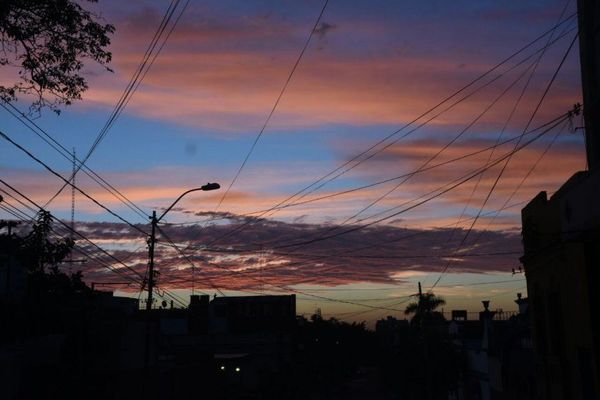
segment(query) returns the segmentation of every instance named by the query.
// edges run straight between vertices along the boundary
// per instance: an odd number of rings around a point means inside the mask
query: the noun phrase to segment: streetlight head
[[[201,186],[201,188],[203,191],[207,191],[216,190],[220,188],[220,185],[217,183],[208,183],[205,185]]]

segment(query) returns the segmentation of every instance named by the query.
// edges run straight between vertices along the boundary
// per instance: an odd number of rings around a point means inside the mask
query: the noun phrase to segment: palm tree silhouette
[[[436,311],[437,308],[446,304],[446,301],[441,297],[436,296],[431,291],[423,294],[418,294],[418,299],[416,302],[412,302],[408,304],[405,310],[405,314],[408,315],[413,314],[411,321],[414,324],[420,325],[424,321],[428,321],[442,317],[443,317],[440,313]]]

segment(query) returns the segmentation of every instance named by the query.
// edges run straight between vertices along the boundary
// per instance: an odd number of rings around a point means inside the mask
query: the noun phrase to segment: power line
[[[501,162],[509,157],[513,154],[519,151],[539,138],[549,131],[549,129],[547,129],[530,140],[520,147],[499,158],[495,161],[481,168],[443,190],[425,199],[420,201],[413,205],[405,208],[392,214],[367,223],[355,226],[341,232],[313,239],[285,245],[275,246],[272,248],[277,249],[293,247],[318,242],[336,237],[360,230],[384,221],[397,216],[403,213],[411,210],[436,198],[446,193],[463,184]]]
[[[309,289],[303,289],[304,291],[311,292],[323,292],[338,291],[342,292],[347,291],[380,291],[397,290],[401,289],[397,287],[376,287],[374,288],[331,288]],[[467,286],[465,287],[496,284],[500,284],[525,281],[525,279],[519,279],[517,280],[513,279],[511,280],[501,280],[481,282],[465,283],[458,283],[442,285],[438,285],[438,287],[460,287]]]
[[[356,305],[369,308],[374,310],[376,309],[392,311],[400,311],[402,310],[394,309],[389,307],[375,306],[365,304],[357,303],[353,301],[342,299],[331,298],[323,296],[319,296],[305,293],[307,295],[312,298],[318,298],[322,300],[327,301],[337,302],[349,304]],[[481,282],[475,284],[491,284],[494,282]],[[363,301],[377,301],[374,299],[368,299],[362,300]],[[303,291],[291,290],[298,293],[303,293]],[[290,291],[289,288],[282,287],[286,290]],[[505,281],[499,281],[495,283],[501,283]],[[68,224],[64,226],[68,229]],[[233,272],[235,271],[226,270],[229,272]],[[61,223],[63,221],[57,220]],[[466,286],[470,284],[464,284]]]
[[[158,230],[169,243],[188,263],[192,269],[192,278],[193,278],[194,271],[198,269],[193,261],[184,253],[180,247],[176,245],[170,237],[157,225]],[[207,282],[209,283],[211,287],[217,291],[220,295],[226,296],[217,286],[213,284],[210,278],[206,277]],[[192,279],[193,284],[194,284],[194,280]],[[192,291],[195,289],[192,287]]]
[[[51,218],[57,222],[69,231],[73,233],[81,238],[96,248],[109,257],[129,270],[133,273],[141,277],[141,275],[130,267],[123,263],[118,259],[108,252],[100,247],[89,239],[84,235],[78,231],[72,229],[69,225],[65,223],[61,220],[53,216]],[[39,210],[43,211],[45,210],[41,207],[34,201],[30,198],[2,179],[0,177],[0,183],[1,183],[28,201],[32,204]]]
[[[549,44],[545,47],[535,52],[519,62],[512,67],[497,76],[491,80],[480,86],[453,103],[448,107],[428,119],[404,134],[399,138],[387,144],[366,157],[358,161],[354,164],[346,169],[335,175],[333,177],[299,197],[301,199],[319,189],[325,185],[351,170],[362,163],[370,159],[406,137],[427,124],[444,113],[451,109],[482,89],[488,86],[504,75],[522,64],[541,51],[545,50]],[[394,133],[398,133],[419,119],[419,116],[417,119],[412,121]],[[550,44],[554,43],[567,34],[565,33]],[[357,222],[361,222],[369,218],[363,218]],[[409,175],[406,179],[407,181],[410,177]],[[399,183],[398,187],[403,183]]]
[[[216,210],[218,210],[228,194],[232,186],[234,185],[261,137],[267,127],[279,104],[302,58],[308,47],[328,4],[329,0],[325,0],[317,19],[306,40],[303,47],[290,71],[286,80],[280,91],[278,96],[272,107],[259,132],[255,138],[243,161],[229,185],[216,206]]]
[[[317,180],[279,202],[267,211],[259,215],[260,218],[265,214],[288,202],[292,199],[306,191],[352,163],[356,161],[354,165],[333,177],[330,181],[340,176],[356,166],[374,156],[377,152],[361,160],[360,158],[405,129],[418,121],[445,103],[458,95],[481,80],[506,63],[533,45],[563,24],[572,19],[577,14],[573,14],[540,36],[494,66],[487,71],[480,75],[469,83],[445,98],[441,101],[411,121],[374,144],[367,149],[337,167]],[[226,237],[236,233],[252,223],[252,220],[247,222],[228,233],[217,238],[210,243],[211,245]],[[517,66],[527,60],[540,51],[540,49],[520,62]],[[554,43],[565,36],[563,34],[551,43]],[[391,143],[382,149],[377,151],[381,151],[391,145]],[[313,191],[323,186],[322,184]],[[497,76],[494,80],[499,78]]]
[[[0,104],[6,111],[19,120],[22,124],[28,128],[41,139],[66,159],[70,161],[72,156],[68,150],[59,142],[53,138],[50,134],[10,103],[4,104]],[[144,211],[129,199],[122,193],[103,178],[84,164],[79,158],[75,157],[76,162],[80,164],[80,168],[82,167],[85,174],[91,179],[109,192],[117,199],[122,202],[133,211],[146,220],[147,216]],[[72,180],[78,170],[76,167],[69,180]],[[46,203],[46,207],[50,203]],[[11,111],[8,107],[12,108]]]
[[[565,113],[560,117],[553,119],[554,124],[547,126],[551,123],[546,123],[540,126],[546,126],[548,128],[532,140],[525,145],[529,145],[532,141],[537,139],[563,122],[568,118],[569,113]],[[426,197],[433,193],[436,193],[440,191],[445,192],[457,186],[457,184],[452,185],[448,184],[434,190],[423,196],[419,197],[420,198]],[[493,163],[488,164],[484,168],[488,168],[500,162],[517,150],[517,151],[526,146],[524,145],[516,149],[511,152],[498,159]],[[341,257],[348,257],[350,253],[374,247],[372,246],[362,246],[342,253]],[[400,241],[423,233],[423,231],[404,236],[389,241],[388,244]],[[334,258],[338,256],[337,254],[329,254],[327,255],[305,255],[308,257],[312,257],[316,259],[329,258]],[[244,249],[242,250],[225,251],[232,252],[238,252],[238,254],[253,251],[250,249]],[[475,173],[465,175],[467,180],[484,171],[474,172]],[[199,250],[206,251],[211,251],[211,248],[198,248]],[[459,179],[454,181],[460,183],[466,180],[460,177]],[[522,204],[524,202],[520,202],[509,206],[511,207]],[[541,127],[537,127],[530,132],[536,131]],[[282,253],[271,252],[276,255]],[[456,256],[456,254],[448,255],[449,256]],[[505,205],[502,209],[508,208]],[[192,247],[188,245],[188,249]],[[439,192],[434,197],[440,194]],[[402,256],[397,257],[402,259]],[[287,254],[293,256],[294,254]],[[453,225],[452,223],[447,226]],[[373,257],[377,259],[377,256]],[[493,213],[494,211],[489,212]]]
[[[350,171],[362,163],[367,161],[414,132],[467,99],[476,93],[490,85],[504,75],[521,65],[538,53],[545,50],[549,45],[555,43],[572,31],[577,29],[573,28],[562,34],[555,40],[548,44],[543,48],[536,51],[508,69],[464,96],[443,110],[439,112],[406,133],[364,158],[359,160],[354,164],[340,172],[318,186],[305,193],[298,198],[301,199],[307,195],[321,188],[325,185]],[[376,147],[415,123],[422,118],[469,87],[476,83],[479,78],[473,81],[438,104],[418,117],[403,126],[388,136],[342,165],[343,167],[359,158]],[[493,68],[479,77],[483,77],[494,69]],[[551,30],[553,32],[560,24]]]
[[[234,275],[244,275],[248,278],[259,283],[282,289],[289,292],[305,295],[313,298],[347,304],[376,309],[380,309],[392,311],[399,311],[399,310],[390,308],[374,306],[350,301],[341,300],[333,299],[328,297],[307,293],[301,290],[293,289],[289,287],[270,283],[262,279],[249,276],[241,271],[231,270],[221,265],[205,261],[206,264],[213,266],[219,269],[224,271],[229,274]]]
[[[555,124],[551,126],[539,135],[534,140],[540,137],[547,132],[554,128],[559,124],[563,122],[568,114],[567,113],[561,117],[554,119]],[[418,232],[418,233],[410,235],[406,235],[398,239],[395,239],[389,242],[395,242],[401,239],[406,239],[410,237],[415,236],[418,234],[422,234],[422,232]],[[334,255],[315,256],[311,256],[317,259],[326,258],[332,258],[338,255],[332,254]],[[363,249],[373,247],[371,246],[363,246],[365,247],[355,249],[358,251]],[[502,159],[507,157],[507,155],[499,159],[495,161],[497,163],[503,160]],[[352,253],[352,249],[351,251],[346,251],[344,254]],[[432,193],[436,192],[441,189],[435,189]],[[526,146],[524,145],[519,148],[519,150]],[[545,124],[542,126],[546,126],[549,124]],[[521,203],[517,203],[516,205],[522,204]],[[532,142],[531,140],[527,145]],[[489,165],[488,168],[492,165]],[[445,185],[443,188],[448,185]],[[537,130],[538,128],[534,129]],[[336,267],[332,268],[335,269]],[[204,250],[206,249],[201,249]]]
[[[76,173],[83,167],[101,142],[122,112],[139,86],[142,81],[174,29],[181,16],[189,3],[189,0],[185,4],[179,15],[168,34],[159,48],[154,54],[154,58],[148,63],[153,52],[161,38],[173,15],[181,0],[172,0],[143,57],[141,61],[129,82],[102,129],[100,131],[86,155],[77,168]],[[44,208],[48,206],[64,189],[68,185],[64,185],[44,204]]]
[[[414,174],[418,174],[422,173],[475,156],[490,150],[495,150],[511,142],[518,140],[518,137],[513,137],[500,142],[497,141],[494,145],[465,154],[424,168],[388,178],[364,185],[306,200],[287,204],[277,207],[277,209],[282,209],[299,206],[333,198],[360,191],[405,178]],[[209,222],[217,220],[222,220],[231,219],[237,217],[252,217],[257,214],[266,213],[273,209],[265,209],[263,210],[238,214],[225,215],[220,218],[210,218]],[[190,225],[197,224],[208,221],[204,220],[194,220],[177,223],[166,223],[165,225],[173,226]],[[534,134],[536,130],[530,130],[526,135]],[[552,123],[550,122],[537,128],[540,129]]]
[[[29,157],[41,165],[47,170],[54,175],[70,186],[77,190],[80,193],[107,212],[141,233],[146,236],[148,236],[148,234],[137,226],[128,221],[107,207],[102,204],[70,181],[66,179],[61,175],[50,167],[45,163],[35,156],[29,151],[22,146],[17,143],[8,136],[4,132],[0,131],[0,136],[24,153]],[[44,207],[39,207],[42,209]]]
[[[326,301],[338,302],[348,304],[360,306],[365,307],[372,309],[377,309],[393,311],[401,311],[399,310],[388,307],[376,306],[358,303],[353,301],[341,299],[331,298],[323,296],[314,295],[309,293],[304,293],[303,291],[295,290],[280,286],[274,285],[272,286],[284,288],[284,290],[291,291],[299,293],[304,294],[312,298],[317,298]],[[237,272],[225,269],[228,273],[235,273]],[[68,225],[64,224],[64,226],[68,229]],[[58,220],[57,221],[62,223],[62,221]],[[364,301],[370,301],[369,299]]]
[[[535,117],[552,86],[572,48],[579,34],[576,34],[567,49],[553,75],[547,85],[528,121],[520,137],[522,139],[524,133],[529,127]],[[507,167],[512,157],[512,153],[511,156],[506,159],[504,164],[502,167],[482,204],[475,219],[472,221],[471,225],[465,234],[458,247],[459,250],[465,243],[478,220],[485,206],[489,200]],[[444,268],[438,278],[435,282],[431,289],[434,289],[450,266],[452,262],[449,262]],[[572,113],[579,114],[579,109],[576,105]],[[570,112],[569,117],[570,118],[572,114]],[[515,146],[519,145],[519,141]]]
[[[430,195],[446,188],[450,186],[461,179],[467,175],[463,175],[463,176],[456,179],[450,183],[437,188],[416,198],[412,200],[406,201],[401,204],[376,213],[364,218],[357,221],[359,223],[372,218],[380,216],[395,210],[400,209],[405,206]],[[532,133],[538,131],[542,127],[549,127],[543,131],[542,135],[550,131],[558,126],[568,118],[569,113],[568,112],[539,127],[529,132]],[[494,166],[487,162],[486,166]],[[508,156],[508,152],[505,156]],[[536,138],[534,141],[538,139]]]
[[[415,173],[419,172],[426,167],[446,150],[450,147],[457,141],[471,128],[511,90],[525,75],[533,65],[533,64],[529,66],[511,83],[480,113],[446,144],[424,162],[415,172]],[[371,202],[360,210],[344,220],[341,224],[338,224],[330,229],[329,232],[333,232],[344,226],[353,219],[354,219],[384,199],[399,188],[416,174],[409,174],[408,176]]]
[[[112,254],[111,254],[99,246],[80,232],[74,230],[67,224],[51,215],[51,218],[58,223],[69,232],[76,235],[88,243],[115,262],[138,277],[136,278],[126,275],[119,269],[115,268],[111,265],[106,263],[97,257],[92,255],[83,248],[79,246],[79,252],[91,258],[95,258],[103,266],[113,272],[142,286],[144,285],[144,278],[140,273],[124,263]],[[44,210],[37,203],[0,178],[0,182],[25,199],[35,206],[39,210]],[[164,289],[162,297],[167,296],[174,299],[181,306],[185,307],[185,303],[176,296],[165,290]],[[10,197],[16,200],[27,208],[36,212],[36,210],[28,206],[15,197],[9,194]],[[56,233],[61,237],[62,237],[54,228],[50,228]]]
[[[134,278],[132,278],[128,275],[124,275],[124,273],[120,270],[115,268],[111,265],[106,263],[98,257],[93,255],[88,252],[82,247],[75,244],[73,249],[90,258],[94,259],[101,265],[113,272],[133,281],[136,282]],[[30,222],[36,217],[27,214],[11,204],[5,200],[0,204],[0,208],[1,208],[8,212],[12,215],[21,220],[25,222]],[[55,236],[60,238],[64,238],[65,236],[60,234],[51,226],[51,230],[55,235]],[[15,197],[9,194],[10,198],[11,197],[23,205],[23,203]],[[12,208],[12,211],[6,207],[6,204]],[[27,206],[28,209],[35,211],[35,210]]]
[[[477,243],[481,236],[489,227],[495,220],[504,208],[512,199],[532,173],[556,141],[564,129],[563,130],[559,130],[543,151],[518,184],[510,195],[505,201],[502,206],[493,216],[487,226],[483,229],[475,240]]]
[[[375,306],[364,304],[358,302],[338,299],[312,294],[307,291],[294,289],[287,286],[278,285],[270,283],[260,278],[249,276],[247,272],[234,270],[231,270],[221,265],[209,262],[205,262],[208,264],[226,272],[232,275],[244,275],[248,279],[277,288],[283,289],[285,291],[304,295],[316,299],[364,307],[366,308],[393,311],[403,311],[401,310],[389,307]]]
[[[508,126],[520,104],[532,80],[534,75],[553,38],[554,32],[552,32],[549,37],[545,47],[543,48],[534,64],[533,68],[530,74],[512,108],[499,134],[497,141],[499,141]],[[465,205],[456,225],[447,242],[448,244],[456,231],[461,221],[463,216],[476,192],[483,177],[482,173],[478,178],[478,179],[470,195],[469,199]],[[561,21],[571,0],[567,0],[559,17],[557,22]],[[482,211],[481,208],[479,212],[472,221],[474,223],[477,221]],[[519,144],[522,139],[522,135],[517,136],[517,142],[515,146]],[[493,156],[494,150],[492,150],[488,158],[488,163],[492,156]],[[527,130],[528,124],[523,131],[524,132]],[[474,228],[472,224],[471,229]]]
[[[391,211],[412,203],[420,199],[424,199],[399,211],[387,216],[365,224],[355,226],[339,233],[322,236],[318,238],[285,245],[274,246],[273,249],[278,249],[308,244],[324,240],[339,236],[362,229],[391,218],[417,207],[463,184],[469,180],[498,164],[513,154],[519,151],[541,137],[564,121],[570,113],[566,113],[552,120],[551,123],[546,123],[542,125],[548,127],[540,133],[519,147],[504,155],[476,170],[466,174],[450,183],[431,191],[426,194],[419,197],[417,199],[406,202],[399,206],[393,207],[386,211]],[[539,128],[535,128],[531,132],[539,130]],[[211,246],[212,241],[207,247]]]

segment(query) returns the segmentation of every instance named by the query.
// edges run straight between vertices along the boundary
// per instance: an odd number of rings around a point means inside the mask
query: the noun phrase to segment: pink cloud
[[[388,227],[383,226],[350,234],[346,237],[322,243],[316,243],[300,250],[276,250],[272,245],[259,243],[285,243],[321,235],[329,230],[331,226],[262,221],[257,221],[238,233],[220,241],[215,251],[201,251],[196,248],[235,228],[245,220],[233,218],[228,225],[188,226],[167,226],[162,228],[174,242],[187,249],[188,256],[196,265],[196,288],[210,289],[211,284],[228,290],[245,289],[255,290],[264,285],[277,287],[310,284],[331,286],[355,283],[399,284],[411,276],[437,275],[450,258],[444,256],[453,253],[461,232],[448,242],[452,229],[423,230]],[[471,245],[453,257],[452,273],[469,272],[479,273],[506,272],[518,264],[520,245],[519,234],[486,232],[476,245]],[[110,251],[119,259],[127,260],[127,264],[143,275],[146,265],[146,252],[143,239],[135,232],[122,224],[112,223],[80,223],[80,228],[92,240],[106,245],[112,241],[131,248],[141,245],[136,254],[125,248]],[[160,282],[164,288],[190,288],[192,273],[189,263],[170,247],[160,245],[157,249],[157,268],[161,271]],[[99,281],[115,278],[92,258],[83,268],[87,280]],[[123,268],[109,258],[100,255],[101,259],[117,268]],[[93,248],[79,241],[90,252],[97,253]]]
[[[147,118],[155,118],[197,127],[233,132],[253,132],[259,127],[282,86],[303,42],[306,27],[240,17],[218,22],[210,16],[201,16],[198,20],[179,25],[126,111]],[[395,27],[368,22],[356,25],[356,21],[342,21],[332,34],[357,35],[356,39],[371,42],[379,50],[367,56],[349,53],[339,40],[330,44],[327,50],[319,51],[316,42],[310,47],[294,77],[272,123],[274,130],[316,126],[323,124],[401,124],[410,120],[490,67],[495,61],[477,61],[476,54],[459,55],[430,53],[380,51],[376,42],[394,32]],[[107,85],[107,78],[92,83],[85,97],[89,104],[111,107],[141,59],[145,37],[139,33],[147,30],[148,16],[129,20],[115,41],[118,45],[114,50],[115,78]],[[433,123],[444,125],[462,123],[472,115],[472,110],[482,108],[493,92],[488,90],[485,96],[477,96]],[[546,116],[570,105],[579,98],[579,91],[570,85],[552,93],[542,113]],[[509,104],[502,104],[490,113],[490,120],[497,121],[505,118]],[[537,74],[549,78],[553,65],[541,64]],[[535,80],[533,89],[544,84],[543,80]],[[464,56],[473,57],[465,65]],[[346,24],[356,27],[352,32]],[[507,78],[514,79],[514,73]]]

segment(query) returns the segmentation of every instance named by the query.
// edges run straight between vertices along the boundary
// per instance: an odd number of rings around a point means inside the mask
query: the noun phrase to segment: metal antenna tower
[[[74,230],[75,226],[74,227],[75,221],[74,223],[75,209],[75,200],[76,170],[76,155],[75,148],[73,148],[72,157],[73,155],[72,164],[72,171],[73,171],[72,175],[71,200],[71,227],[72,231]],[[72,232],[70,236],[73,236]]]
[[[71,219],[70,223],[71,227],[71,240],[74,240],[74,236],[73,234],[75,227],[75,200],[76,192],[75,194],[76,176],[76,171],[77,166],[76,163],[76,155],[75,148],[73,148],[72,157],[72,170],[71,203]],[[70,263],[70,268],[72,268],[72,251],[70,257],[71,265]]]

